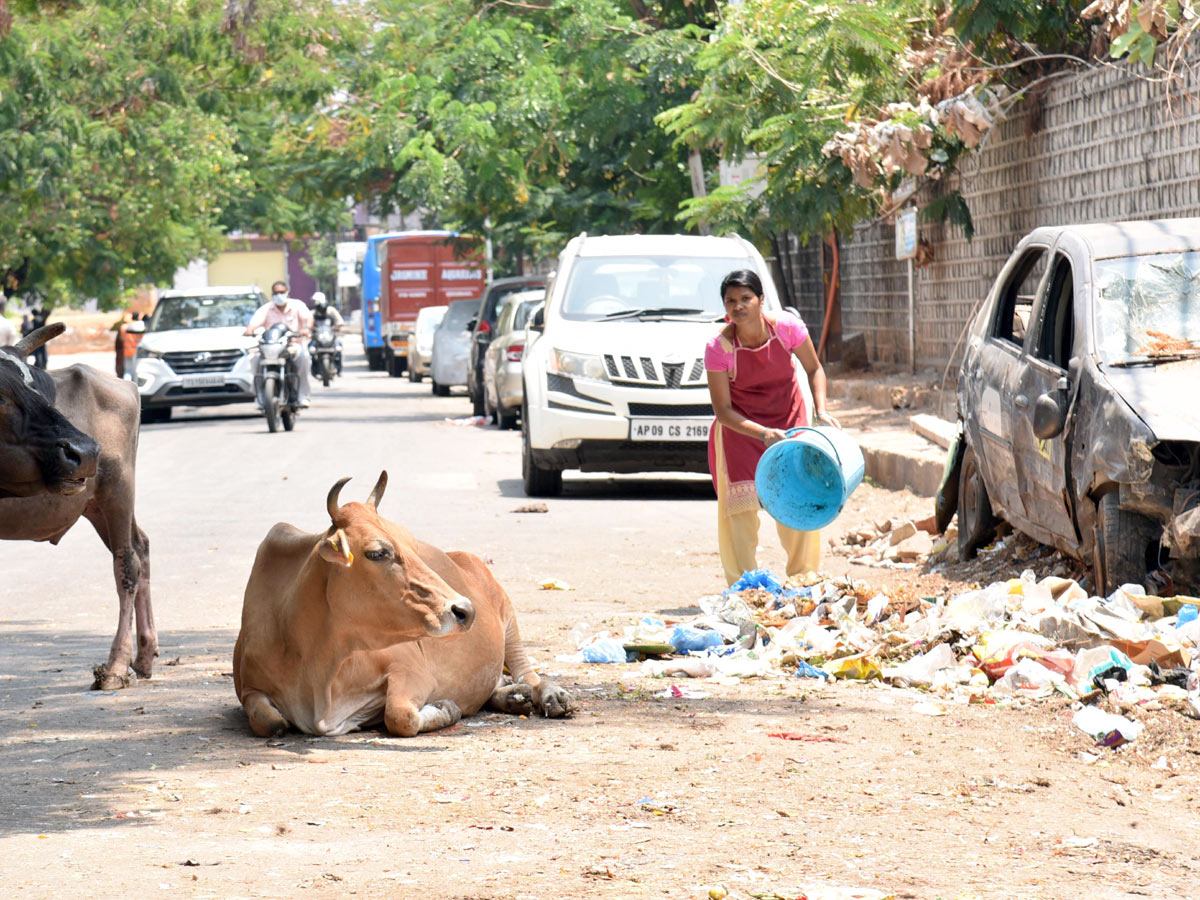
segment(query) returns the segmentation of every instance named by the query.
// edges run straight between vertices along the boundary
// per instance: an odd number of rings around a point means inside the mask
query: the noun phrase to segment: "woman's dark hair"
[[[756,296],[763,297],[763,289],[761,280],[758,274],[750,270],[743,269],[733,271],[726,275],[721,284],[720,295],[723,303],[728,287],[744,287],[753,291]]]

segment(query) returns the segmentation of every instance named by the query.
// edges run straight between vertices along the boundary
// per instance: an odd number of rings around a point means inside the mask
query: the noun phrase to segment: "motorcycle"
[[[284,323],[279,323],[263,331],[258,341],[259,365],[254,379],[256,395],[266,417],[269,432],[276,433],[281,423],[285,431],[292,431],[299,411],[299,378],[295,359],[296,348],[292,341],[299,336],[288,329]]]
[[[313,338],[310,344],[310,354],[312,358],[312,373],[314,377],[320,378],[324,386],[328,387],[332,379],[339,372],[338,357],[339,351],[336,333],[332,323],[327,319],[321,319],[316,322]]]

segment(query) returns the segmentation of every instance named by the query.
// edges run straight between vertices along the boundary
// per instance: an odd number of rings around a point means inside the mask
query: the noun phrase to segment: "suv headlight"
[[[551,353],[549,360],[549,371],[571,377],[603,381],[609,380],[602,358],[597,355],[575,353],[555,348]]]
[[[136,350],[135,357],[139,359],[150,358],[161,358],[161,352],[150,349],[143,344],[139,344]]]

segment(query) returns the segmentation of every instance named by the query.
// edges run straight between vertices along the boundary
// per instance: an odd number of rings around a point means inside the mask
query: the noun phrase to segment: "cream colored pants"
[[[757,550],[759,527],[759,514],[756,509],[733,515],[718,515],[718,531],[719,551],[727,582],[730,586],[740,578],[743,572],[757,568]],[[788,577],[818,570],[820,557],[820,531],[801,532],[775,522],[782,546],[787,556],[786,573]]]

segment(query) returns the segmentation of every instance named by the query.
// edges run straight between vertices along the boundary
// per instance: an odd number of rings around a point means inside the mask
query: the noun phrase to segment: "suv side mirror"
[[[544,307],[539,307],[535,312],[530,322],[529,326],[531,330],[538,332],[544,331]]]
[[[473,318],[465,325],[465,330],[473,332],[475,329],[478,322],[478,318]]]
[[[1055,389],[1039,396],[1034,404],[1032,428],[1035,436],[1043,441],[1060,435],[1065,426],[1068,402],[1069,382],[1064,376],[1057,383]]]
[[[136,321],[132,321],[126,324],[125,329],[127,333],[144,333],[146,329],[145,320],[138,320]]]

